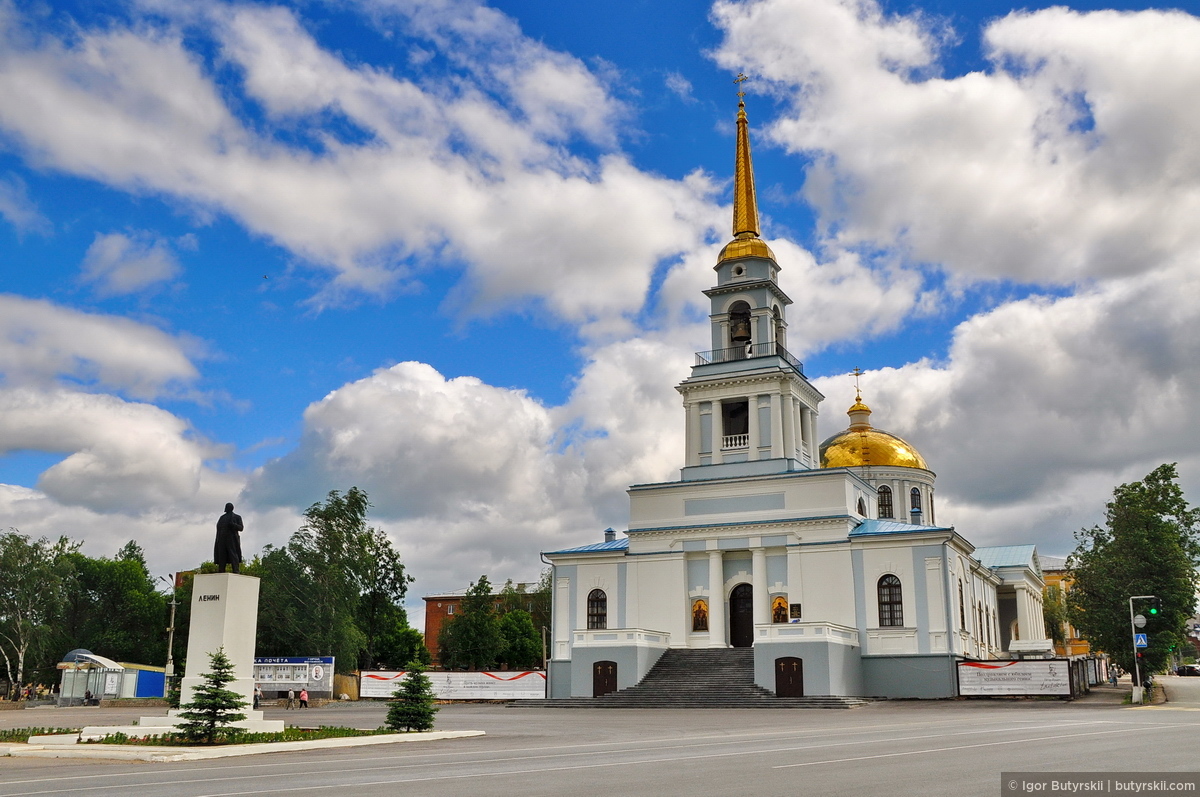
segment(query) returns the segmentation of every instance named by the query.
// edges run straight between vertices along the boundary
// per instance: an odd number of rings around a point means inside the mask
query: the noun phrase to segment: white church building
[[[957,662],[1048,655],[1042,612],[1042,577],[1033,545],[977,548],[952,526],[937,524],[934,473],[913,445],[871,425],[871,410],[856,396],[848,428],[819,444],[815,434],[821,396],[786,347],[788,297],[776,282],[780,266],[759,233],[746,113],[738,103],[733,239],[720,253],[710,290],[712,350],[699,353],[690,376],[680,384],[686,428],[684,462],[678,481],[631,486],[629,528],[622,539],[609,530],[604,542],[543,554],[553,567],[552,647],[548,673],[550,698],[592,697],[633,686],[643,679],[666,650],[677,648],[752,648],[755,684],[778,694],[936,698],[957,695]]]

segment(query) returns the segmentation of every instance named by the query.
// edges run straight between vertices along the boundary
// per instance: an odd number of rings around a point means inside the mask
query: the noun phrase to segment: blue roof
[[[974,553],[974,557],[982,564],[987,567],[993,569],[1005,567],[1027,567],[1040,571],[1037,560],[1036,547],[1031,544],[1026,545],[994,546],[977,548]]]
[[[572,548],[557,551],[545,552],[549,555],[583,553],[624,551],[628,549],[629,541],[627,537],[609,542],[603,542]]]
[[[935,531],[951,531],[951,527],[943,527],[919,525],[900,522],[894,520],[864,519],[859,526],[849,533],[850,537],[912,533],[921,533]]]

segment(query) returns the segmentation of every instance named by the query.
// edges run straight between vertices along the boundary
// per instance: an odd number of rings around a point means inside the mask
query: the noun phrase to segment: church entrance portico
[[[732,647],[751,647],[754,640],[754,598],[752,585],[745,583],[741,583],[734,587],[730,595],[729,603],[730,609],[730,643]]]

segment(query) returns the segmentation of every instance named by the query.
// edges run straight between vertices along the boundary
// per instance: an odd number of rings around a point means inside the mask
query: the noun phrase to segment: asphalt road
[[[1171,701],[1164,706],[1124,707],[1108,702],[1006,701],[886,702],[855,710],[573,710],[474,705],[444,706],[437,729],[481,729],[489,735],[470,739],[169,764],[134,764],[70,760],[0,759],[0,797],[23,795],[151,796],[316,795],[367,797],[374,795],[791,795],[999,795],[1001,771],[1194,771],[1199,768],[1195,743],[1200,717],[1200,679],[1164,678]],[[384,706],[353,704],[279,715],[297,724],[379,725]],[[18,721],[11,714],[40,715],[60,726],[99,720],[96,708],[0,713],[0,724],[11,727]],[[131,712],[124,712],[103,721],[127,721]]]

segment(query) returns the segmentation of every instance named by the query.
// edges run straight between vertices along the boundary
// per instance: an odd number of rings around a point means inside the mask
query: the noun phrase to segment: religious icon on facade
[[[709,624],[708,603],[703,599],[697,599],[693,604],[692,610],[693,626],[693,631],[709,631]]]
[[[772,623],[787,623],[789,616],[788,605],[786,597],[782,596],[776,596],[772,602]]]

